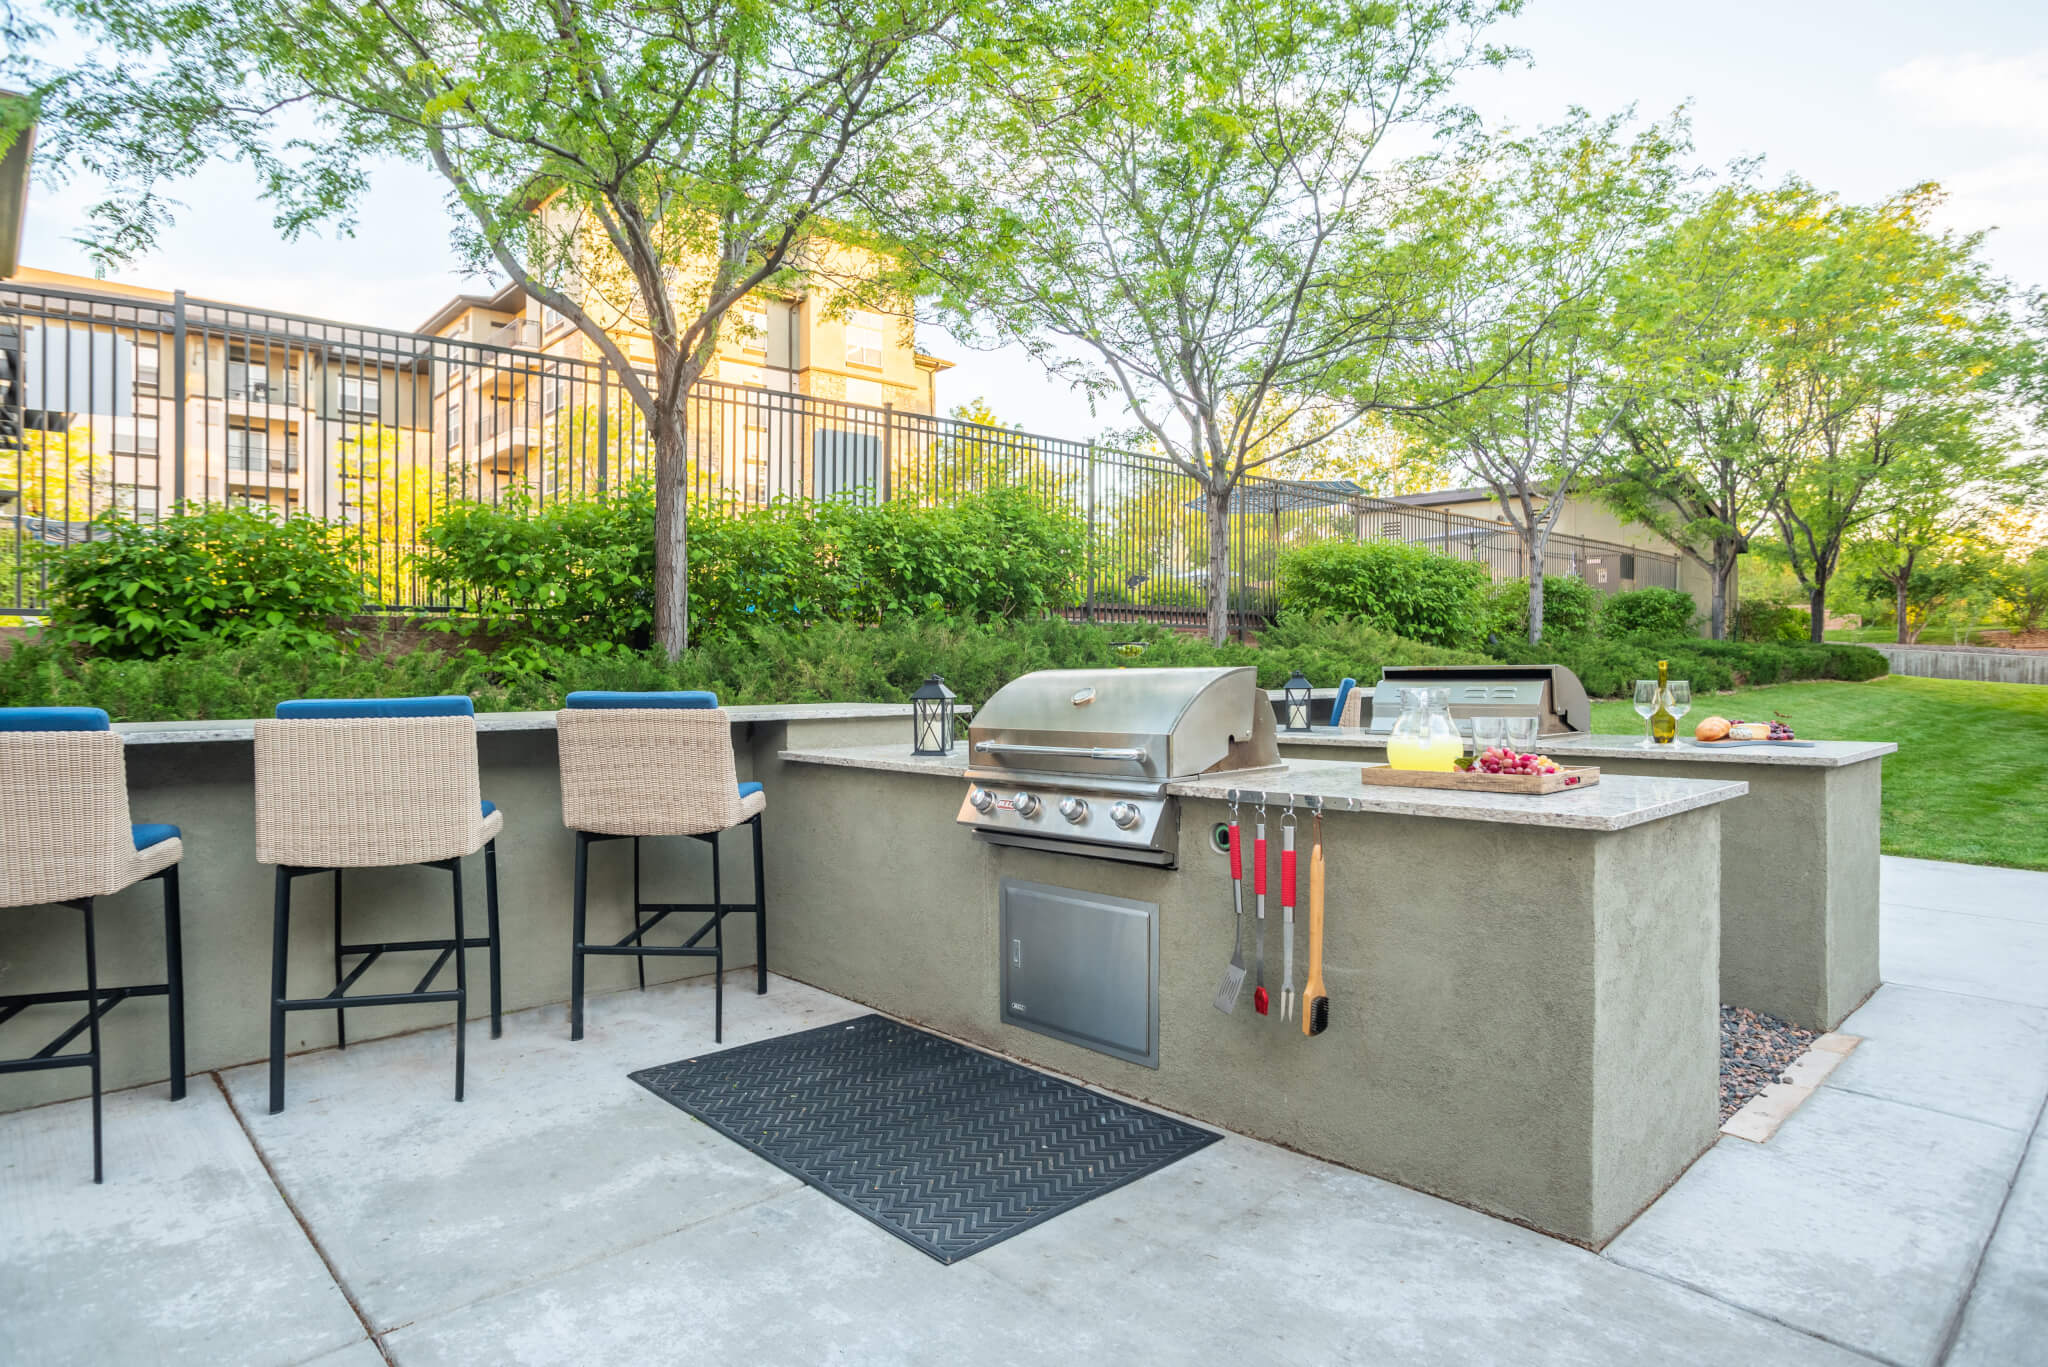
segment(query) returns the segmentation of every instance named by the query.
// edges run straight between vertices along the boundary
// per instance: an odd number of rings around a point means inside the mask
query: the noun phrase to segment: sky
[[[1633,106],[1644,120],[1689,105],[1698,159],[1711,166],[1762,155],[1766,180],[1794,174],[1854,201],[1870,202],[1929,180],[1947,188],[1944,227],[1989,231],[1985,252],[1995,268],[2025,286],[2048,286],[2048,2],[2019,0],[1887,4],[1838,0],[1730,0],[1710,7],[1641,0],[1530,0],[1522,15],[1497,27],[1496,39],[1529,51],[1528,66],[1470,75],[1456,93],[1491,125],[1531,126],[1558,119],[1574,104],[1602,114]],[[459,269],[439,180],[424,168],[395,164],[377,169],[354,234],[281,239],[246,170],[226,164],[189,182],[178,194],[186,206],[156,252],[115,274],[120,280],[241,303],[382,326],[414,327],[453,294],[483,287]],[[1088,402],[1017,349],[971,352],[935,328],[924,327],[921,346],[958,364],[939,378],[942,408],[984,397],[1002,420],[1053,435],[1080,438],[1131,425],[1119,408],[1091,413]],[[58,192],[39,184],[32,193],[23,261],[28,265],[90,276],[93,266],[69,239],[84,225],[92,188],[78,182]]]

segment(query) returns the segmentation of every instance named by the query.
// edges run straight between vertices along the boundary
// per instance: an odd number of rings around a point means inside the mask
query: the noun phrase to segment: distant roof
[[[501,311],[523,306],[525,293],[523,286],[513,281],[493,295],[463,293],[454,296],[413,331],[423,334],[434,334],[458,316],[472,308],[484,308]]]
[[[1491,490],[1482,486],[1386,496],[1381,501],[1415,507],[1445,506],[1463,503],[1490,501],[1492,497]]]

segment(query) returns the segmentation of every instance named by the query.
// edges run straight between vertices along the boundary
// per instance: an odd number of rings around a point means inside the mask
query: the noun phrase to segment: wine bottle
[[[1677,718],[1670,709],[1671,697],[1668,676],[1668,661],[1659,660],[1657,667],[1657,683],[1656,706],[1649,720],[1653,740],[1659,745],[1668,745],[1674,743],[1677,726]]]

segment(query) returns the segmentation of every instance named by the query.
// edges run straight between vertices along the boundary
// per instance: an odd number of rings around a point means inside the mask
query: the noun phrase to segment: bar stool
[[[1345,677],[1340,682],[1333,702],[1331,716],[1332,725],[1340,727],[1354,727],[1359,725],[1363,710],[1362,705],[1366,695],[1360,694],[1358,699],[1362,706],[1352,710],[1351,702],[1358,683],[1355,678]],[[1352,711],[1353,715],[1346,717],[1347,710]]]
[[[572,954],[571,1039],[583,1036],[584,959],[587,955],[634,956],[644,990],[646,957],[708,957],[714,960],[714,1042],[722,1042],[723,919],[733,913],[756,916],[757,994],[765,993],[767,945],[761,816],[766,804],[761,783],[737,781],[729,718],[711,692],[621,693],[582,691],[569,694],[557,718],[564,823],[576,836]],[[688,836],[711,846],[713,899],[708,903],[648,903],[641,900],[639,842],[649,836]],[[633,930],[615,943],[589,944],[586,940],[588,850],[592,843],[624,838],[633,839]],[[743,824],[752,827],[754,898],[751,904],[723,903],[718,835]],[[708,918],[680,945],[648,945],[643,937],[664,919],[675,914]]]
[[[34,1005],[85,1002],[87,1014],[31,1057],[0,1060],[0,1074],[85,1066],[90,1072],[95,1184],[103,1181],[101,1017],[125,999],[153,996],[167,997],[171,1100],[186,1096],[181,934],[178,870],[183,845],[176,825],[130,823],[122,738],[111,731],[107,713],[94,707],[0,708],[0,908],[63,905],[82,914],[86,977],[85,989],[0,995],[0,1024]],[[98,979],[94,922],[94,900],[149,879],[162,880],[166,975],[165,983],[102,987]],[[59,1052],[82,1032],[89,1034],[87,1052]]]
[[[500,937],[495,841],[504,819],[493,803],[480,799],[473,702],[466,695],[374,700],[297,700],[278,704],[275,719],[258,720],[255,729],[255,817],[257,859],[276,869],[270,1027],[270,1113],[283,1110],[286,1014],[293,1011],[334,1009],[339,1046],[346,1049],[345,1010],[440,1001],[456,1005],[456,1101],[463,1100],[467,995],[466,950],[487,949],[492,1038],[501,1035]],[[347,868],[415,865],[448,870],[453,880],[453,938],[347,943],[342,930],[342,872]],[[321,997],[293,999],[286,994],[292,882],[319,873],[333,873],[335,988]],[[345,995],[382,955],[436,951],[432,964],[412,991]],[[465,937],[461,859],[481,848],[485,857],[487,936]],[[432,987],[452,956],[456,970],[453,990]]]

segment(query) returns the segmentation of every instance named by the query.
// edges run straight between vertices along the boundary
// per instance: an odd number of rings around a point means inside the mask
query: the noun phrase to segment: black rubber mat
[[[876,1015],[869,1016],[635,1072],[633,1080],[941,1262],[955,1262],[1142,1176],[1217,1141],[1218,1135]]]

